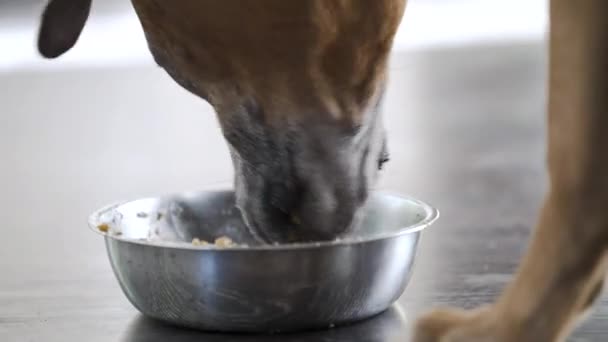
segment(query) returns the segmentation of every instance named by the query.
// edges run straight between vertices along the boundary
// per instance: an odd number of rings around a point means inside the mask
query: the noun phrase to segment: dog
[[[333,239],[349,229],[358,220],[358,213],[383,164],[388,160],[380,107],[387,77],[387,60],[395,34],[405,10],[406,0],[132,0],[154,59],[179,85],[214,106],[234,164],[237,204],[249,229],[262,242],[277,242]],[[550,0],[549,73],[547,164],[550,184],[531,243],[511,283],[493,305],[471,311],[438,309],[418,319],[411,339],[416,342],[522,342],[563,341],[601,292],[606,269],[606,248],[608,241],[608,213],[603,206],[608,202],[608,152],[600,152],[608,143],[608,61],[608,2],[604,0]],[[51,0],[43,12],[37,46],[43,57],[56,58],[75,45],[89,15],[92,0]]]

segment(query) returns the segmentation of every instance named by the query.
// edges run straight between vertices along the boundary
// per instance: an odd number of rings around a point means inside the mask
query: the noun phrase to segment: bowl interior
[[[179,245],[192,247],[192,240],[196,238],[202,240],[211,242],[222,236],[227,236],[240,245],[253,246],[260,245],[249,232],[242,219],[239,211],[235,206],[235,200],[233,191],[208,191],[153,198],[141,199],[107,207],[96,212],[90,217],[89,225],[97,232],[113,238],[130,240],[142,243],[158,243]],[[383,238],[420,230],[432,223],[438,216],[437,211],[427,204],[409,197],[381,192],[373,194],[363,210],[361,223],[333,243],[349,243]],[[104,227],[101,231],[100,226]]]

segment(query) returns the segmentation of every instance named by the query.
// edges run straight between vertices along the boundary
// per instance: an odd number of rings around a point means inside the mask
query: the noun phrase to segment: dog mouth
[[[250,217],[243,209],[239,208],[246,227],[248,231],[257,243],[268,245],[274,245],[300,243],[309,243],[335,240],[347,232],[351,231],[361,221],[355,218],[360,217],[359,213],[355,213],[353,221],[338,234],[333,234],[327,235],[316,233],[316,229],[311,229],[310,223],[306,223],[301,218],[296,215],[281,212],[272,214],[271,218],[257,219]]]
[[[259,221],[251,218],[240,209],[246,228],[256,242],[263,245],[275,245],[301,243],[310,243],[328,241],[334,241],[346,237],[358,228],[362,222],[363,214],[363,210],[358,210],[354,214],[351,222],[339,231],[335,231],[327,234],[323,234],[314,229],[307,223],[296,215],[290,215],[283,213],[274,217],[270,220]]]
[[[239,206],[237,206],[240,212],[246,227],[248,231],[257,242],[263,244],[280,244],[301,242],[297,233],[297,225],[291,221],[288,214],[278,211],[272,214],[273,215],[264,214],[262,218],[252,217],[250,212]]]

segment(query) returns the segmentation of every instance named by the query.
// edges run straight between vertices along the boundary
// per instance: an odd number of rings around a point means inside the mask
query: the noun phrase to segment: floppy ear
[[[82,30],[89,15],[92,0],[50,0],[45,9],[42,15],[40,28],[38,38],[38,49],[42,56],[49,58],[55,58],[60,56],[74,46]]]

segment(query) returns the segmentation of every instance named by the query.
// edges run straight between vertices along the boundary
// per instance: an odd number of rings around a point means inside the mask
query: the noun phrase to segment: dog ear
[[[90,12],[91,0],[50,0],[42,14],[40,28],[38,36],[38,49],[42,56],[49,58],[54,58],[58,57],[73,47],[78,39],[88,17]]]

